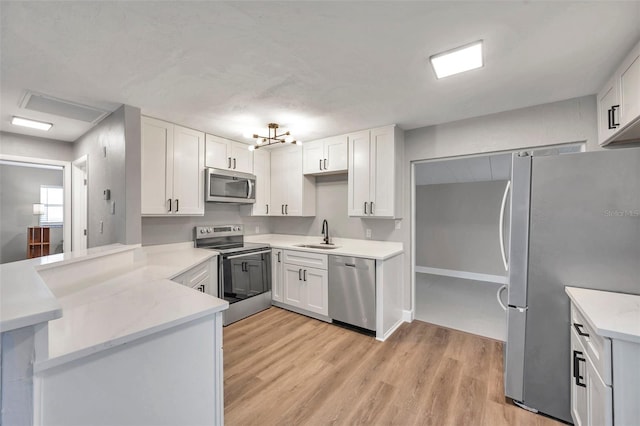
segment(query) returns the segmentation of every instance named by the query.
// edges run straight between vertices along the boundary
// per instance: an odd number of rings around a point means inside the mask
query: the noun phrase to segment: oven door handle
[[[260,251],[254,252],[252,252],[241,254],[229,256],[223,256],[223,259],[232,259],[249,256],[259,254],[271,253],[271,249],[267,250]]]

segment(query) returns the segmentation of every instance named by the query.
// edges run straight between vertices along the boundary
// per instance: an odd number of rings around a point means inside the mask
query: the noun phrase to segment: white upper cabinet
[[[303,173],[315,175],[343,173],[347,172],[348,164],[347,160],[348,154],[347,139],[347,135],[343,135],[323,139],[303,144],[303,156],[304,162]]]
[[[403,132],[397,127],[393,125],[359,132],[348,135],[348,216],[379,218],[401,218],[403,141]]]
[[[271,151],[271,203],[269,215],[276,216],[314,216],[316,208],[315,191],[315,178],[303,175],[303,155],[301,147],[293,146],[292,147],[278,148]]]
[[[614,74],[598,94],[598,129],[599,143],[604,146],[616,142],[635,142],[640,141],[640,41],[631,51],[619,66]]]
[[[247,173],[253,173],[253,152],[248,150],[248,145],[223,138],[216,135],[206,134],[206,159],[205,163],[207,167],[232,170]]]
[[[198,215],[204,215],[204,133],[148,117],[142,117],[141,180],[141,215],[157,216]]]
[[[271,203],[271,153],[269,150],[261,149],[253,152],[253,159],[254,163],[253,168],[256,178],[255,203],[251,205],[251,216],[268,216],[271,212],[272,208]]]

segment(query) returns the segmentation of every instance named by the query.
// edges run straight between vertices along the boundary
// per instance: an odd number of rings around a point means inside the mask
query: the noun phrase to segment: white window
[[[44,206],[44,214],[40,216],[40,226],[63,226],[63,187],[53,186],[41,185],[40,192],[40,201]]]

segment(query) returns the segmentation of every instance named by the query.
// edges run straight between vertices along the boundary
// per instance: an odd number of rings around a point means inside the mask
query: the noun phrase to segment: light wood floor
[[[378,342],[372,337],[273,307],[265,311],[224,328],[224,372],[225,424],[230,425],[324,425],[380,424],[483,425],[547,425],[560,424],[548,418],[530,413],[507,403],[503,391],[502,343],[418,321],[403,325],[385,342]]]

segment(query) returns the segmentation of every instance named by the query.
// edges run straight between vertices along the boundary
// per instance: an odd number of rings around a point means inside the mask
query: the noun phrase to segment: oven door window
[[[270,253],[263,253],[259,254],[250,254],[242,256],[231,256],[232,258],[223,257],[222,274],[223,291],[224,299],[231,303],[246,299],[253,296],[264,293],[271,290],[271,270]]]
[[[209,196],[214,197],[248,198],[251,194],[251,186],[248,179],[219,175],[209,175]]]

